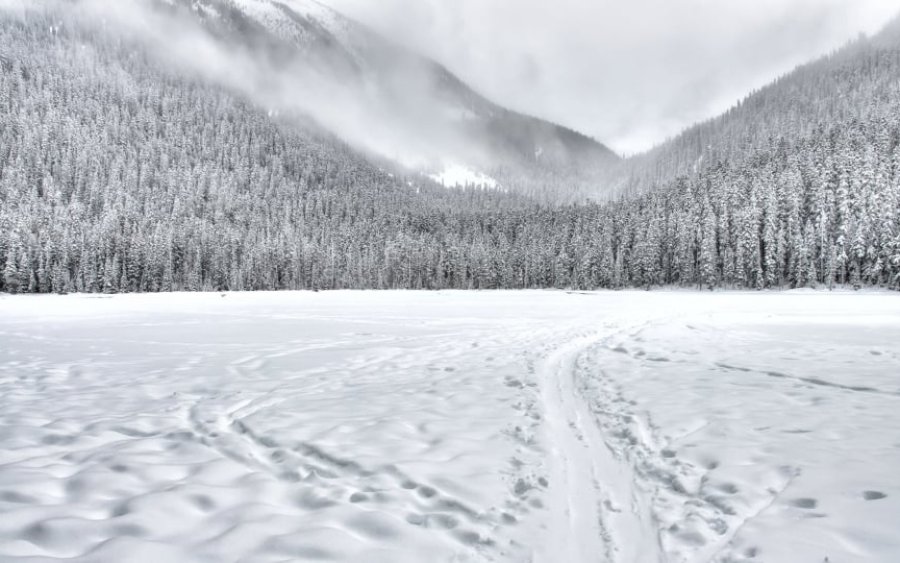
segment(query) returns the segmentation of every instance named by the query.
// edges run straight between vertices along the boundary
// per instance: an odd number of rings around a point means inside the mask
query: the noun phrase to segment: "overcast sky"
[[[861,32],[874,33],[900,10],[899,0],[323,0],[334,7],[378,29],[395,40],[439,60],[480,92],[508,107],[562,123],[597,138],[621,153],[631,154],[649,148],[691,124],[720,113],[748,93],[803,62],[838,47]]]

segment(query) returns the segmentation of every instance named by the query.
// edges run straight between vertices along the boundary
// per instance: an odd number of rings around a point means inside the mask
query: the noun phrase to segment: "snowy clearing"
[[[429,178],[445,187],[479,187],[491,189],[497,188],[498,184],[496,180],[484,174],[458,164],[446,165],[441,172],[430,175]]]
[[[371,292],[77,296],[0,296],[0,561],[336,561],[739,562],[894,562],[900,559],[900,299],[896,293],[472,292]]]

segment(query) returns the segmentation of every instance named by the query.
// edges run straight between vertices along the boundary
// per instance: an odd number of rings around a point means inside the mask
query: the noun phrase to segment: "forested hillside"
[[[237,66],[228,72],[241,77],[242,91],[258,102],[262,100],[288,111],[302,110],[347,142],[367,152],[406,162],[427,173],[438,173],[455,164],[492,177],[514,191],[552,202],[581,200],[621,158],[597,141],[559,125],[512,111],[485,98],[439,63],[407,49],[315,0],[122,0],[133,7],[137,20],[165,12],[164,20],[184,25],[184,35],[210,36],[229,59],[236,53],[251,58],[252,65],[266,70],[246,73]],[[208,62],[189,49],[175,49],[177,58],[191,61],[202,70]],[[261,80],[267,84],[261,90],[245,83]],[[156,10],[134,9],[133,5],[156,6]]]
[[[900,264],[900,18],[873,39],[861,38],[831,55],[801,67],[751,96],[722,116],[693,128],[653,151],[631,160],[628,186],[631,202],[619,207],[636,225],[631,252],[637,262],[649,265],[632,272],[633,283],[677,283],[689,280],[711,286],[736,283],[749,287],[811,286],[836,283],[897,285]]]
[[[830,55],[804,65],[762,89],[752,93],[722,115],[692,127],[652,150],[624,161],[617,179],[617,190],[624,193],[641,193],[682,176],[689,176],[718,161],[727,161],[736,165],[752,160],[757,151],[766,149],[782,139],[791,140],[809,139],[820,136],[824,127],[831,124],[895,120],[898,94],[896,51],[900,45],[900,22],[898,18],[875,38],[861,37]]]
[[[662,285],[764,288],[842,284],[900,286],[900,41],[894,31],[852,45],[779,81],[721,119],[690,131],[658,154],[687,155],[677,144],[717,142],[720,148],[688,168],[686,156],[672,157],[677,175],[655,173],[666,161],[657,157],[645,170],[645,188],[616,202],[562,206],[542,205],[507,190],[445,189],[374,161],[300,120],[275,117],[240,95],[165,66],[115,31],[78,26],[41,10],[0,14],[0,292],[87,292],[367,288],[594,288]]]

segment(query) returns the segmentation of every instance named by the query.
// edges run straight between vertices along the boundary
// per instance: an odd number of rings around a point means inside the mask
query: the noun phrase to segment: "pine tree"
[[[19,268],[17,263],[19,252],[15,246],[10,246],[7,252],[3,273],[3,288],[6,292],[14,294],[19,292],[21,288],[21,278]]]

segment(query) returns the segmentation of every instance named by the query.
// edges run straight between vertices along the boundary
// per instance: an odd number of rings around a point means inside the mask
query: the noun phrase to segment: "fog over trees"
[[[114,29],[68,24],[52,12],[34,11],[12,14],[0,10],[0,292],[105,292],[373,288],[443,289],[652,287],[662,285],[764,289],[836,285],[900,287],[900,25],[897,21],[873,39],[861,39],[828,57],[805,66],[751,96],[722,117],[697,126],[651,152],[625,161],[609,182],[621,194],[612,199],[562,205],[535,200],[509,189],[447,188],[368,157],[332,135],[290,117],[274,117],[241,94],[166,65]]]

